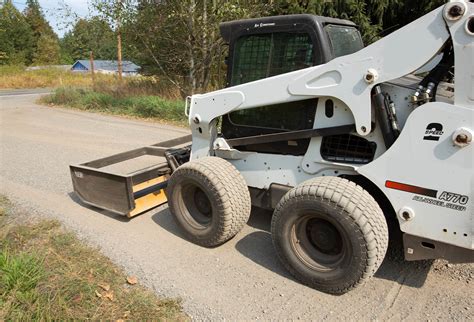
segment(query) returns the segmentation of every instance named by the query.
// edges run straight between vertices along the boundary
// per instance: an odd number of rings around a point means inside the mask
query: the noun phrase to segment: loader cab
[[[226,87],[234,86],[285,73],[326,63],[336,57],[353,53],[363,48],[363,43],[360,33],[355,24],[349,21],[305,14],[300,14],[225,22],[220,25],[220,31],[223,38],[229,45],[229,56],[227,60],[227,76]],[[222,117],[222,135],[228,139],[281,132],[303,130],[312,128],[316,111],[317,99],[306,100],[233,112]],[[309,144],[309,139],[301,139],[294,141],[285,141],[268,144],[237,146],[237,148],[244,151],[298,155],[303,155],[306,151]],[[272,95],[272,93],[262,93],[262,95]]]

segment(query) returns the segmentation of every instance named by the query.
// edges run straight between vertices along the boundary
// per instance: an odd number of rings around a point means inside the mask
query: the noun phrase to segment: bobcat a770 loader
[[[280,16],[221,23],[221,35],[229,45],[227,87],[217,91],[187,97],[185,110],[192,135],[70,167],[75,192],[86,203],[130,217],[167,202],[176,221],[190,241],[206,247],[215,247],[234,237],[248,221],[252,205],[273,210],[271,230],[275,250],[284,266],[302,283],[329,293],[339,294],[349,291],[374,274],[384,258],[389,238],[388,227],[392,222],[403,236],[403,248],[407,260],[443,258],[453,262],[473,262],[474,208],[473,204],[474,170],[474,2],[452,1],[365,48],[358,30],[350,21],[307,15]],[[113,171],[115,165],[144,157],[157,159],[153,164],[132,172]]]

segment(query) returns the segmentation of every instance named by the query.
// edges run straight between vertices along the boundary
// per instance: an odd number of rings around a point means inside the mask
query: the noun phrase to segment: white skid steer
[[[234,237],[248,221],[252,205],[273,210],[271,232],[276,252],[284,265],[300,282],[329,293],[340,294],[353,289],[376,272],[385,256],[389,239],[388,225],[394,224],[402,236],[406,260],[443,258],[453,262],[474,262],[474,148],[474,3],[465,1],[450,2],[365,48],[356,25],[349,21],[309,15],[292,15],[226,22],[220,26],[222,36],[229,45],[227,87],[221,90],[187,97],[186,110],[192,135],[70,167],[75,191],[85,203],[132,217],[167,201],[176,221],[190,241],[206,247],[215,247]],[[162,161],[142,169],[126,173],[114,172],[112,166],[145,156],[155,157]]]

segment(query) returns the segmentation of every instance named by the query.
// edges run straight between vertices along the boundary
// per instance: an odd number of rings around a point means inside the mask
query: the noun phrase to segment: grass
[[[90,73],[79,73],[52,67],[43,69],[27,71],[25,67],[19,66],[4,66],[0,65],[0,89],[45,88],[71,87],[86,88],[94,88],[95,91],[102,92],[109,92],[122,93],[122,96],[127,95],[156,95],[170,99],[176,99],[180,98],[180,93],[178,89],[167,81],[153,76],[144,76],[126,77],[120,82],[116,76],[98,73],[95,74],[95,80]]]
[[[57,89],[50,95],[45,96],[39,100],[41,103],[53,106],[57,105],[95,112],[100,112],[118,115],[122,115],[159,120],[185,126],[187,123],[187,118],[184,114],[184,101],[173,99],[165,99],[159,96],[135,94],[129,90],[94,89],[86,88],[62,87]]]
[[[183,126],[187,125],[187,119],[184,114],[184,103],[177,88],[168,82],[157,77],[146,76],[126,77],[120,82],[114,75],[96,74],[94,81],[91,74],[75,73],[55,68],[51,68],[28,71],[23,67],[17,66],[0,66],[0,89],[15,88],[36,88],[41,87],[54,88],[54,92],[50,95],[43,97],[39,102],[52,106],[59,105],[89,111],[159,120]]]
[[[143,320],[157,319],[186,320],[186,316],[181,311],[179,301],[157,298],[155,294],[141,286],[127,284],[127,276],[114,264],[96,250],[85,245],[73,234],[64,230],[57,221],[45,220],[28,223],[19,223],[12,219],[13,208],[6,198],[0,196],[0,320],[46,320],[95,319],[118,320],[122,319]]]
[[[73,73],[55,68],[44,69],[31,71],[27,71],[23,66],[0,66],[0,89],[38,88],[51,88],[61,86],[88,86],[92,84],[90,75],[78,73]],[[107,81],[107,77],[112,78],[109,76],[101,77],[102,81]]]

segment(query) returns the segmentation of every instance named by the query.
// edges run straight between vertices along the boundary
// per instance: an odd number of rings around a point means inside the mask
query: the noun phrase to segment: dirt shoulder
[[[88,246],[71,232],[63,228],[59,221],[37,217],[33,218],[0,195],[0,319],[11,320],[43,320],[96,319],[116,320],[123,319],[144,320],[153,319],[186,320],[186,316],[182,313],[179,301],[157,297],[153,292],[140,285],[136,276],[128,276],[117,266],[95,248]]]

